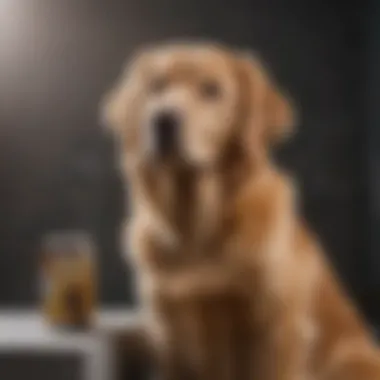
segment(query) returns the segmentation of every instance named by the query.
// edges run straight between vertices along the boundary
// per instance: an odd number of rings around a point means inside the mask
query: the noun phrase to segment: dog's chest
[[[174,349],[178,356],[177,360],[181,362],[184,368],[188,368],[196,374],[195,378],[215,378],[228,380],[238,378],[242,380],[249,379],[253,334],[249,317],[250,313],[245,300],[233,295],[225,295],[221,296],[211,296],[197,297],[180,301],[171,302],[165,299],[156,300],[156,311],[166,335],[166,341]]]

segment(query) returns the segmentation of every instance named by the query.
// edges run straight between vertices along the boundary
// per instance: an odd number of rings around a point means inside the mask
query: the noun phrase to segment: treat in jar
[[[95,249],[90,236],[84,233],[78,232],[61,232],[47,235],[42,242],[41,263],[41,289],[42,307],[45,318],[51,325],[70,328],[85,328],[91,325],[95,309],[97,281],[96,276]]]

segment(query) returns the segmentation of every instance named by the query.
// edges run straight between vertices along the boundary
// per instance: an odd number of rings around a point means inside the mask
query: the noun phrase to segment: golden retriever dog
[[[121,148],[121,169],[129,187],[132,209],[125,234],[137,273],[144,322],[160,360],[161,374],[165,379],[238,380],[380,380],[380,361],[376,346],[360,315],[342,289],[317,240],[301,220],[297,207],[297,196],[292,179],[277,167],[271,156],[272,147],[291,133],[296,120],[292,104],[257,58],[213,44],[177,43],[146,49],[138,54],[106,97],[102,106],[103,118],[116,134]]]

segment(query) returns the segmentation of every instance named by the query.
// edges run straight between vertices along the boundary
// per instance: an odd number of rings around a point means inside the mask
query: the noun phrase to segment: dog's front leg
[[[308,352],[311,343],[306,319],[302,320],[298,315],[282,315],[270,329],[263,339],[260,355],[260,359],[254,362],[258,365],[260,378],[268,380],[309,380],[307,369]]]
[[[155,374],[154,379],[163,380],[197,380],[191,368],[185,365],[181,357],[178,353],[175,347],[168,347],[166,348],[159,348],[156,353],[156,357]]]

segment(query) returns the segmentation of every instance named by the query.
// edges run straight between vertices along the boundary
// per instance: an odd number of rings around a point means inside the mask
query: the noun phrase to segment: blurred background
[[[83,229],[92,232],[98,246],[101,272],[101,299],[103,306],[126,305],[133,303],[132,272],[122,263],[118,238],[120,221],[128,210],[117,169],[113,141],[102,129],[97,120],[97,108],[102,95],[115,80],[124,61],[140,46],[175,38],[195,38],[215,40],[239,47],[258,51],[279,81],[296,100],[301,112],[300,130],[292,141],[278,152],[279,161],[295,175],[301,188],[303,212],[311,225],[319,234],[337,270],[370,319],[379,322],[380,288],[380,109],[377,105],[380,93],[380,5],[366,1],[308,0],[237,0],[224,2],[216,0],[107,0],[0,0],[0,308],[34,306],[38,296],[37,288],[39,241],[44,234],[56,229]]]

